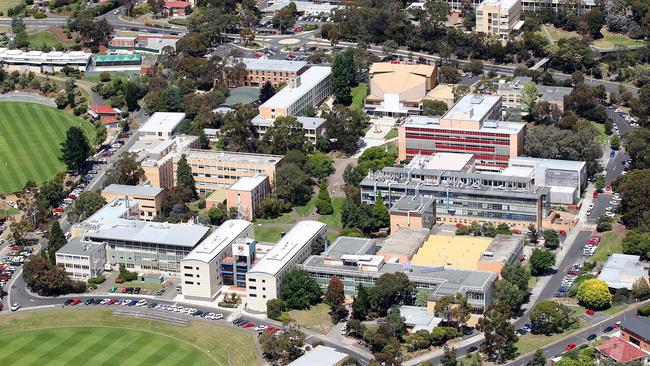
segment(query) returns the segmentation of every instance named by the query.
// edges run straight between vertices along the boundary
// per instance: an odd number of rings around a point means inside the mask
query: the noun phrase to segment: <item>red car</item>
[[[270,334],[273,334],[279,331],[281,329],[271,326],[269,326],[269,327],[265,329],[265,333],[266,332]]]
[[[596,191],[594,191],[593,196],[593,198],[598,198],[598,192]]]
[[[247,328],[254,327],[254,323],[250,322],[245,323],[242,327],[244,328]]]
[[[295,54],[288,54],[287,57],[289,59],[293,59],[297,57]]]
[[[576,344],[575,343],[572,343],[568,344],[565,348],[565,350],[569,351],[575,348],[576,346]]]
[[[613,326],[615,328],[619,328],[621,323],[621,321],[617,321]]]
[[[591,309],[587,309],[589,310],[586,310],[586,314],[589,315],[594,315],[595,313],[595,311]]]
[[[262,53],[258,53],[260,52],[256,53],[255,52],[254,57],[261,57],[265,55]]]
[[[77,298],[78,299],[74,299],[72,302],[71,301],[69,305],[72,306],[76,305],[80,303],[81,303],[81,299]]]

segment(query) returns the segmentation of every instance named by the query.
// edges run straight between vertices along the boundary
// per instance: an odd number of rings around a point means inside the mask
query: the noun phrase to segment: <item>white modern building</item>
[[[189,223],[175,224],[119,219],[115,219],[87,230],[84,235],[84,240],[96,243],[102,243],[106,244],[107,262],[113,265],[125,264],[126,268],[144,272],[161,273],[181,273],[181,260],[187,256],[205,237],[209,230],[206,226]]]
[[[648,269],[640,260],[640,256],[635,255],[617,254],[615,253],[610,256],[598,276],[598,279],[606,283],[611,288],[616,290],[618,289],[625,288],[631,291],[635,282],[641,279],[648,281]]]
[[[52,73],[61,71],[65,66],[82,71],[86,71],[90,66],[92,54],[81,51],[64,52],[60,51],[45,52],[39,51],[25,51],[18,49],[14,49],[0,48],[0,65],[7,71],[31,72],[40,73]]]
[[[520,29],[523,24],[520,20],[522,12],[522,4],[521,0],[483,0],[476,8],[476,32],[491,34],[501,38],[505,38],[514,30]]]
[[[185,299],[207,301],[212,301],[216,298],[223,283],[220,264],[227,256],[232,256],[232,247],[240,238],[253,238],[253,224],[244,220],[228,220],[197,245],[181,262],[182,293]]]
[[[520,176],[523,174],[530,176],[532,172],[536,186],[545,186],[550,187],[551,198],[551,203],[572,204],[578,201],[580,196],[587,185],[587,174],[586,163],[582,161],[577,161],[523,157],[510,157],[508,164],[508,168],[504,169],[502,174],[507,175]]]
[[[185,119],[185,113],[175,112],[156,112],[139,128],[138,133],[140,137],[140,140],[166,140],[171,138],[174,134],[178,125]]]
[[[309,16],[328,16],[336,9],[340,6],[331,4],[327,2],[323,3],[317,3],[309,1],[292,1],[295,3],[297,12],[304,15]],[[262,13],[269,15],[274,15],[283,8],[288,6],[291,1],[286,0],[282,0],[277,2],[271,3],[269,2],[270,5],[262,9]]]
[[[285,274],[296,265],[302,262],[310,256],[312,243],[317,240],[326,241],[326,225],[316,221],[306,220],[296,223],[280,240],[272,249],[247,272],[246,277],[247,309],[260,312],[266,312],[266,301],[280,297],[281,287]]]
[[[289,364],[287,366],[341,366],[348,358],[347,354],[337,351],[333,348],[321,345],[315,346],[315,348]]]
[[[84,221],[73,225],[70,230],[71,238],[81,237],[87,230],[99,227],[116,219],[136,219],[140,216],[139,211],[140,202],[136,199],[132,199],[128,200],[124,198],[117,198],[110,201],[100,209]]]
[[[301,124],[307,138],[312,142],[315,143],[317,139],[323,135],[325,131],[325,119],[318,117],[311,117],[300,116],[296,117],[297,122]],[[274,119],[265,119],[260,116],[262,115],[258,115],[253,118],[251,122],[256,132],[258,137],[262,137],[270,127],[274,126]]]
[[[83,241],[76,237],[56,252],[56,261],[57,265],[63,266],[71,279],[76,280],[86,281],[91,278],[97,277],[103,272],[106,261],[106,252],[103,244]]]

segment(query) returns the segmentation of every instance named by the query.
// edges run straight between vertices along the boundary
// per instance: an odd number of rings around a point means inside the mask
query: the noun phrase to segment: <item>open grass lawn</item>
[[[610,255],[614,253],[622,253],[622,244],[623,236],[612,231],[603,234],[601,241],[593,255],[590,259],[592,261],[601,262],[599,263],[605,262]]]
[[[605,133],[605,128],[604,124],[599,123],[592,121],[591,122],[592,126],[596,129],[598,135],[596,137],[596,141],[599,143],[607,143],[608,139],[608,137]]]
[[[194,320],[187,327],[151,320],[114,316],[110,309],[58,309],[49,311],[21,312],[2,317],[0,321],[3,331],[0,337],[0,345],[3,351],[0,355],[0,363],[10,365],[173,365],[228,365],[230,360],[230,365],[258,365],[258,357],[253,338],[249,333],[216,324]]]
[[[263,227],[256,226],[254,229],[254,236],[255,240],[263,242],[270,242],[274,243],[279,241],[281,237],[281,233],[289,230],[287,229],[271,226],[261,226]]]
[[[611,33],[604,29],[600,31],[603,35],[603,38],[599,39],[593,41],[593,45],[598,48],[608,49],[613,48],[617,46],[629,47],[634,46],[641,46],[646,43],[642,40],[636,40],[631,38],[624,34]]]
[[[360,111],[363,110],[363,103],[365,98],[368,94],[368,83],[359,83],[356,87],[352,88],[351,92],[352,98],[352,102],[349,108],[355,109]]]
[[[520,337],[518,341],[515,345],[519,353],[523,355],[527,353],[532,352],[539,348],[543,348],[545,345],[550,344],[571,334],[578,331],[587,325],[586,321],[579,320],[579,325],[562,333],[549,336],[544,335],[540,335],[529,333]]]
[[[256,224],[271,224],[276,223],[291,224],[296,222],[296,220],[290,213],[286,213],[274,219],[257,219],[253,222]]]
[[[289,312],[289,317],[302,327],[324,334],[328,333],[332,326],[331,318],[329,314],[329,306],[323,303],[312,307],[308,310],[293,310]]]
[[[556,41],[557,41],[564,38],[570,38],[574,37],[577,38],[581,38],[581,36],[576,32],[571,32],[563,30],[564,29],[557,28],[550,24],[546,24],[542,26],[545,27],[548,31],[552,38]]]
[[[387,140],[388,140],[399,137],[398,136],[398,130],[395,128],[393,128],[383,137]]]
[[[132,75],[131,73],[121,72],[110,72],[111,80],[120,79],[124,82],[128,80],[131,76]],[[81,79],[92,83],[99,83],[101,82],[99,74],[95,74],[91,75],[85,74]]]
[[[37,104],[20,102],[0,102],[0,166],[2,170],[0,177],[0,193],[19,191],[29,179],[39,184],[54,176],[58,172],[64,169],[64,164],[59,160],[60,152],[60,144],[65,138],[66,131],[73,126],[82,126],[90,141],[94,141],[95,130],[91,124],[57,109]]]
[[[70,42],[60,42],[55,35],[47,31],[36,33],[28,35],[30,47],[39,49],[44,46],[48,46],[54,48],[59,44],[65,48],[69,48],[75,45],[74,39],[71,39]]]
[[[294,207],[294,211],[300,216],[303,217],[308,216],[311,212],[315,210],[315,202],[317,195],[314,195],[312,198],[306,205],[302,206],[298,206]]]
[[[4,16],[7,16],[7,11],[9,8],[13,8],[18,5],[22,3],[22,1],[20,0],[1,0],[0,3],[0,10]]]

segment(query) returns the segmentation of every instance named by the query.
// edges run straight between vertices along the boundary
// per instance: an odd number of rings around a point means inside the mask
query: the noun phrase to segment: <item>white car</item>
[[[255,327],[254,330],[260,332],[258,331],[262,331],[268,328],[267,327],[266,325],[259,325]]]
[[[612,218],[616,216],[616,214],[612,212],[607,212],[606,211],[605,216]]]
[[[104,299],[100,302],[101,305],[105,305],[112,300],[108,298],[106,298]]]
[[[595,205],[593,204],[595,203],[590,203],[588,207],[589,210],[593,209]]]
[[[14,303],[11,307],[11,311],[18,311],[16,310],[20,309],[21,305],[17,303]]]
[[[613,205],[617,205],[621,202],[620,201],[616,200],[611,200],[609,203],[609,204]]]
[[[136,304],[137,307],[141,307],[147,305],[147,300],[143,299],[139,300]]]
[[[590,216],[591,214],[591,210],[588,210],[586,213],[587,216]]]
[[[614,209],[610,206],[609,206],[608,207],[607,206],[605,210],[606,212],[610,212]]]

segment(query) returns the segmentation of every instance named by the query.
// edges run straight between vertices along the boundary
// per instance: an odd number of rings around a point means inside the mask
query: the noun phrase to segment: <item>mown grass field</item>
[[[3,171],[0,175],[0,193],[19,191],[29,179],[39,184],[51,178],[58,172],[64,169],[64,164],[59,160],[60,154],[60,143],[65,140],[66,131],[73,126],[82,126],[90,141],[94,141],[95,130],[91,124],[55,108],[37,104],[20,102],[0,102],[0,167]]]
[[[0,321],[4,333],[0,336],[0,346],[3,351],[0,355],[0,363],[8,365],[121,365],[126,366],[149,365],[258,365],[257,351],[251,334],[211,322],[192,320],[187,327],[150,320],[113,316],[110,309],[58,309],[53,311],[21,312],[2,317]]]
[[[54,34],[50,32],[45,31],[28,35],[28,39],[30,44],[30,47],[39,49],[44,46],[48,46],[54,48],[58,45],[68,48],[72,47],[76,44],[73,39],[68,42],[60,42]]]

